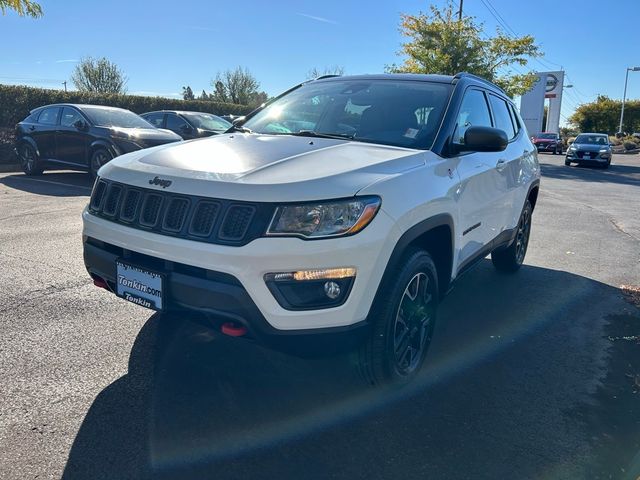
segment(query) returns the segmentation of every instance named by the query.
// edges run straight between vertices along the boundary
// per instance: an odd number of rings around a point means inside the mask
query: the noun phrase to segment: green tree
[[[185,88],[183,85],[182,90],[183,100],[195,100],[195,96],[190,86],[186,86]]]
[[[329,67],[324,67],[324,69],[320,69],[316,67],[310,69],[307,73],[307,79],[309,80],[317,78],[324,75],[344,75],[345,71],[345,67],[336,65]]]
[[[266,101],[267,94],[258,90],[260,85],[256,78],[245,68],[238,67],[234,70],[227,70],[223,72],[219,72],[211,83],[214,88],[212,96],[212,100],[222,102],[253,106],[257,106]]]
[[[114,63],[103,57],[99,59],[95,59],[91,57],[84,57],[76,66],[71,78],[71,80],[79,91],[84,92],[119,94],[126,93],[126,87],[127,79],[122,70]]]
[[[474,17],[464,16],[459,20],[452,1],[449,0],[442,10],[432,5],[428,14],[421,12],[417,15],[401,14],[400,31],[408,40],[402,45],[400,54],[405,56],[404,64],[387,66],[387,70],[392,72],[433,73],[451,75],[461,72],[466,72],[478,75],[496,83],[511,95],[519,95],[529,90],[534,84],[536,77],[534,73],[517,74],[512,69],[513,65],[526,66],[530,58],[541,57],[542,53],[531,35],[514,38],[497,29],[495,37],[488,38],[483,34],[483,23],[477,23]]]
[[[580,105],[569,119],[570,123],[576,127],[579,131],[586,132],[598,132],[607,133],[611,135],[615,134],[618,130],[621,110],[621,101],[612,99],[603,95],[599,95],[594,102],[584,104]],[[623,130],[630,133],[640,131],[640,100],[627,100],[625,104],[625,108]]]
[[[6,10],[11,10],[16,11],[18,15],[23,16],[27,15],[28,16],[35,18],[41,17],[43,14],[41,6],[37,3],[31,0],[0,0],[0,9],[3,15],[6,13]]]

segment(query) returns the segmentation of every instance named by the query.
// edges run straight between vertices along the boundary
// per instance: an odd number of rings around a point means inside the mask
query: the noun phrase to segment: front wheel
[[[111,154],[105,149],[99,148],[93,152],[90,161],[89,172],[93,180],[97,179],[98,170],[105,164],[113,158]]]
[[[528,245],[531,227],[532,205],[527,199],[520,217],[517,228],[516,237],[512,243],[508,247],[495,250],[491,253],[491,257],[493,265],[498,271],[507,272],[516,272],[521,266],[525,257]]]
[[[569,160],[565,160],[564,162],[565,166],[571,166],[571,162]]]
[[[20,147],[19,152],[20,160],[22,169],[25,174],[30,176],[41,175],[45,169],[41,165],[40,160],[36,151],[29,143],[25,143]]]
[[[390,278],[394,279],[382,286],[384,297],[375,302],[371,312],[372,326],[370,334],[357,353],[359,370],[366,382],[373,385],[388,384],[400,385],[407,383],[415,377],[423,364],[431,339],[435,325],[438,301],[438,289],[436,267],[429,253],[422,250],[411,250]]]

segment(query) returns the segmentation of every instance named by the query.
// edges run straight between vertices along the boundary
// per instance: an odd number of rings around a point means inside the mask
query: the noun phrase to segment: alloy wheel
[[[530,232],[530,227],[531,217],[529,208],[525,208],[522,213],[520,221],[518,225],[518,229],[516,239],[516,260],[518,264],[522,264],[525,256],[528,244]]]
[[[406,286],[396,315],[393,336],[395,367],[400,375],[406,376],[410,374],[420,365],[422,356],[431,335],[433,313],[433,297],[429,283],[429,278],[425,273],[421,272],[413,276]]]

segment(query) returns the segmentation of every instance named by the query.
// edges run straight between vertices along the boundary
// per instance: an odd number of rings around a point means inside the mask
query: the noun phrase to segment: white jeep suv
[[[101,168],[83,219],[84,261],[95,284],[139,305],[176,314],[196,313],[199,319],[229,335],[249,337],[274,348],[301,354],[350,348],[357,352],[361,370],[370,383],[405,382],[414,376],[423,362],[435,324],[437,305],[454,280],[489,253],[497,269],[510,272],[519,269],[526,252],[540,176],[536,150],[513,103],[499,87],[467,73],[454,76],[397,74],[321,78],[298,85],[248,116],[223,135],[138,151],[119,157]]]

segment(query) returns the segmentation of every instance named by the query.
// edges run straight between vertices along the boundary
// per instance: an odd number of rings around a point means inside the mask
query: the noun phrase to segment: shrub
[[[567,140],[567,144],[571,144],[571,143],[575,142],[576,137],[574,135],[573,137],[569,137]]]
[[[18,86],[0,85],[0,127],[13,127],[27,116],[31,110],[41,106],[56,103],[72,103],[105,105],[127,109],[139,114],[150,111],[166,109],[173,110],[188,110],[206,112],[220,115],[227,114],[233,114],[244,115],[253,109],[243,105],[196,100],[183,100],[158,97],[149,97],[129,95],[107,94],[98,94],[86,92],[67,92],[60,90],[43,89],[24,86]]]
[[[18,160],[15,154],[14,149],[15,138],[14,129],[4,128],[0,128],[0,164],[5,163],[17,163]]]
[[[624,145],[624,148],[626,151],[633,150],[637,149],[638,147],[637,143],[630,141],[625,141],[623,145]]]

